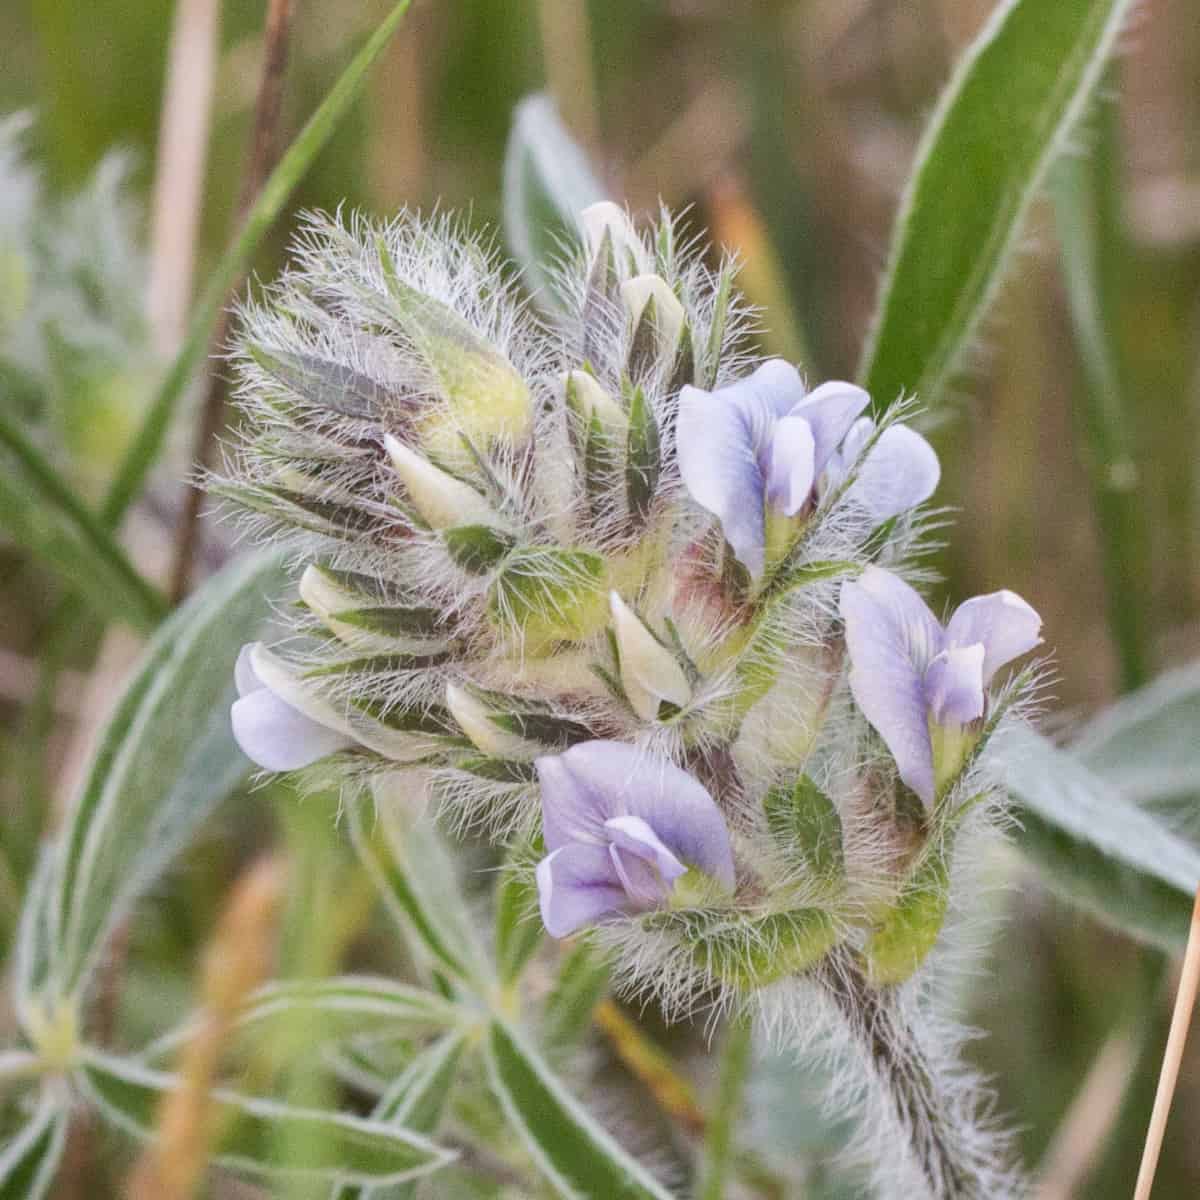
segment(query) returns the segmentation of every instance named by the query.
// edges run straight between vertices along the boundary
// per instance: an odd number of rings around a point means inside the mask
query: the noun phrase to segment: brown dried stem
[[[274,163],[293,13],[292,0],[268,0],[263,39],[263,61],[248,159],[238,204],[238,224],[245,221]],[[201,537],[200,518],[203,493],[198,477],[186,491],[169,591],[173,603],[178,603],[186,594]],[[228,384],[221,370],[210,370],[193,446],[192,460],[199,474],[210,465],[215,441],[223,422]],[[211,349],[212,356],[222,353],[228,340],[231,320],[226,308],[215,329]],[[231,290],[231,295],[238,293],[245,282],[244,275]]]

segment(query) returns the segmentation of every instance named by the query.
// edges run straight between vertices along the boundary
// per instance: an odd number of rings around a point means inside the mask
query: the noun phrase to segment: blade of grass
[[[1145,537],[1140,509],[1139,480],[1129,428],[1114,318],[1114,281],[1109,261],[1120,240],[1117,181],[1114,176],[1117,147],[1117,114],[1114,104],[1105,104],[1098,113],[1094,131],[1095,141],[1087,158],[1067,157],[1056,168],[1051,187],[1062,254],[1063,275],[1086,383],[1078,415],[1086,447],[1106,580],[1109,625],[1119,658],[1123,692],[1142,686],[1147,676],[1146,632],[1144,628]]]
[[[276,154],[276,144],[292,21],[292,0],[269,0],[263,34],[263,57],[249,153],[238,206],[238,224],[244,224],[259,194]],[[185,494],[169,589],[172,602],[177,604],[186,594],[201,533],[199,523],[204,492],[199,480],[192,480]],[[220,370],[210,371],[193,443],[192,460],[196,470],[207,471],[224,415],[228,388],[227,375]],[[211,344],[217,355],[230,338],[230,312],[226,307],[219,317]],[[239,293],[245,282],[244,270],[229,291]]]
[[[160,593],[141,576],[102,521],[95,516],[19,428],[0,413],[0,463],[4,463],[4,476],[0,483],[0,522],[18,541],[76,585],[101,612],[120,620],[126,620],[139,630],[151,630],[165,614],[168,606]]]
[[[229,291],[268,231],[283,210],[291,194],[360,93],[371,69],[406,14],[412,0],[400,0],[367,40],[271,173],[239,232],[218,263],[194,309],[184,343],[159,388],[106,496],[102,516],[109,527],[117,524],[137,496],[160,451],[172,417],[201,360]]]

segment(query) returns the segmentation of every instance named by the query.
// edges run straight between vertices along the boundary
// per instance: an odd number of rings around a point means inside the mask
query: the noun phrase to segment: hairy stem
[[[954,1131],[947,1124],[930,1064],[911,1028],[890,997],[890,989],[873,989],[855,960],[848,954],[832,956],[823,974],[827,992],[851,1033],[858,1050],[883,1095],[934,1200],[974,1200],[981,1197],[975,1167]]]

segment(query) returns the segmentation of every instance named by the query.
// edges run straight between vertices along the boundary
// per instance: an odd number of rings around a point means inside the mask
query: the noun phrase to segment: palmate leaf
[[[925,405],[935,404],[972,338],[1000,282],[1026,210],[1086,104],[1131,4],[1129,0],[1008,0],[997,9],[960,64],[927,129],[898,216],[873,331],[864,351],[858,377],[880,405],[891,405],[903,394],[917,394]]]
[[[372,1120],[394,1124],[418,1134],[433,1134],[446,1107],[465,1045],[465,1035],[457,1033],[446,1036],[423,1050],[397,1078],[380,1099],[371,1115]],[[330,1200],[411,1200],[416,1194],[416,1183],[412,1182],[392,1186],[369,1189],[350,1184],[335,1185]]]
[[[234,1026],[235,1036],[253,1045],[275,1030],[286,1031],[293,1016],[320,1016],[319,1024],[304,1023],[302,1032],[308,1048],[350,1040],[361,1036],[382,1035],[395,1039],[456,1029],[464,1019],[463,1011],[437,993],[381,977],[365,975],[345,975],[327,979],[277,982],[261,987],[251,995],[239,1013]],[[188,1022],[156,1041],[143,1057],[152,1062],[162,1061],[197,1031],[195,1022]]]
[[[60,998],[80,995],[107,935],[217,805],[245,778],[250,766],[233,739],[228,710],[236,696],[232,672],[240,646],[257,638],[271,612],[271,601],[284,587],[286,574],[277,555],[239,559],[213,578],[163,624],[150,642],[107,723],[65,825],[49,895],[49,987]]]
[[[575,1200],[672,1200],[671,1194],[612,1138],[565,1088],[539,1054],[514,1028],[496,1019],[487,1029],[486,1052],[491,1085],[510,1123],[522,1139],[540,1171],[558,1195]]]
[[[0,1146],[0,1200],[41,1200],[47,1193],[56,1171],[64,1146],[68,1117],[67,1106],[46,1094],[24,1127],[6,1144]]]
[[[333,1112],[299,1108],[274,1101],[240,1095],[224,1089],[214,1089],[209,1096],[216,1110],[213,1127],[220,1131],[212,1162],[255,1175],[297,1175],[336,1178],[363,1185],[399,1183],[426,1175],[453,1161],[454,1154],[415,1134],[391,1124]],[[139,1139],[151,1137],[162,1098],[180,1084],[177,1077],[148,1069],[140,1063],[90,1050],[76,1070],[77,1083],[103,1116]],[[290,1151],[287,1162],[278,1162],[272,1151],[284,1137]]]
[[[138,630],[151,630],[166,613],[166,600],[136,569],[114,537],[4,411],[0,413],[0,528],[31,554],[78,590],[95,610],[107,618],[128,623]]]
[[[583,152],[564,126],[550,97],[536,94],[523,100],[516,110],[505,158],[503,184],[503,213],[505,236],[513,257],[522,268],[527,285],[541,304],[552,307],[556,300],[547,268],[578,236],[576,218],[582,209],[607,197]]]
[[[1200,850],[1152,813],[1131,802],[1078,754],[1059,748],[1031,733],[1012,738],[1005,750],[1005,772],[1008,788],[1020,806],[1018,846],[1040,870],[1046,884],[1070,901],[1132,935],[1172,950],[1181,950],[1187,940],[1193,899],[1200,884]]]

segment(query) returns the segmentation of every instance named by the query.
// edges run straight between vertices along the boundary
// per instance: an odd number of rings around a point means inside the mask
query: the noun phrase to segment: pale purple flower
[[[808,393],[796,369],[779,358],[762,363],[749,377],[711,393],[688,385],[681,390],[676,436],[678,460],[683,481],[693,499],[720,521],[726,540],[754,578],[765,568],[767,510],[792,518],[809,504],[828,467],[842,473],[854,460],[874,425],[855,422],[869,403],[868,393],[850,383],[827,382]],[[852,491],[862,505],[883,519],[926,499],[937,483],[937,459],[922,437],[900,425],[886,431],[869,456]],[[839,455],[838,449],[854,428],[868,431]]]
[[[296,770],[355,744],[355,740],[337,726],[341,724],[332,713],[326,714],[318,701],[306,699],[297,688],[282,686],[277,663],[259,642],[243,646],[236,663],[235,680],[239,698],[232,706],[231,719],[234,735],[243,752],[261,768],[278,772]],[[310,710],[306,714],[297,704]],[[289,698],[280,694],[286,690]]]
[[[550,935],[561,938],[605,916],[657,908],[668,902],[674,882],[692,866],[731,889],[734,881],[734,867],[727,826],[717,806],[700,782],[671,762],[624,743],[596,740],[576,745],[561,755],[537,758],[536,766],[541,788],[544,839],[548,854],[537,866],[536,876],[543,921]]]
[[[968,600],[958,607],[944,629],[917,592],[897,576],[869,565],[858,579],[842,585],[840,607],[851,665],[850,686],[858,707],[888,745],[903,781],[930,807],[935,799],[936,768],[932,730],[960,728],[982,718],[986,710],[988,685],[999,668],[1040,644],[1041,618],[1022,598],[1006,590]]]
[[[893,424],[884,429],[866,457],[858,466],[857,476],[847,491],[847,497],[865,509],[876,522],[880,523],[909,510],[929,499],[940,482],[940,463],[934,450],[923,437],[904,424]],[[830,489],[842,481],[854,466],[875,431],[875,423],[870,417],[859,417],[846,435],[839,450],[831,456],[821,483],[822,490]]]

